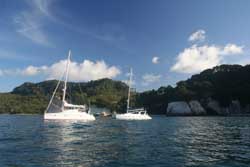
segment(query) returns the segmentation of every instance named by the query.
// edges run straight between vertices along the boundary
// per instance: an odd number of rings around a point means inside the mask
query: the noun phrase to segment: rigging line
[[[63,78],[65,72],[64,72],[61,77],[56,86],[56,88],[55,88],[50,100],[48,105],[45,111],[45,114],[47,112],[49,108],[56,93],[56,89],[57,90],[59,86],[61,81]]]
[[[61,108],[56,104],[52,103],[51,105],[52,105],[57,108]]]
[[[81,96],[82,94],[83,95],[83,92],[80,85],[80,81],[78,84]],[[82,96],[83,97],[82,101],[83,99],[83,103],[84,101],[84,97]]]
[[[80,83],[78,83],[79,88],[81,96],[82,94],[83,96],[82,95],[83,99],[82,99],[84,103],[85,106],[85,97],[84,99],[85,95],[84,97],[83,92],[81,88]],[[87,96],[86,97],[87,106],[86,104],[87,108],[88,113],[90,113],[90,102]]]
[[[132,68],[130,68],[129,80],[128,85],[128,93],[127,106],[127,114],[129,109],[130,105],[129,107],[130,103],[130,95],[131,91],[130,93],[131,89],[131,84],[133,72],[132,73]]]
[[[64,98],[68,97],[68,102],[71,103],[72,103],[72,95],[71,97],[72,93],[72,88],[71,87],[72,85],[69,81],[68,83],[68,92],[66,92],[66,97]],[[66,101],[67,101],[67,100],[66,99]]]

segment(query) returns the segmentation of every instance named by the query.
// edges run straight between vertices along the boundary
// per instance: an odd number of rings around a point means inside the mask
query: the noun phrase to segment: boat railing
[[[128,109],[129,114],[130,113],[139,114],[145,114],[148,112],[143,108],[138,108],[134,109]]]

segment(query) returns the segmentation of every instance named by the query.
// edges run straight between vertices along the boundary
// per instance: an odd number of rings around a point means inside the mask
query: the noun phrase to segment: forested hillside
[[[151,90],[140,93],[135,93],[130,104],[135,107],[144,107],[148,110],[150,114],[165,114],[169,102],[178,101],[184,101],[197,100],[202,104],[206,104],[207,101],[211,99],[218,101],[219,105],[223,107],[229,106],[233,100],[239,101],[240,105],[244,107],[245,106],[250,105],[250,65],[243,66],[237,65],[222,65],[204,71],[199,74],[194,75],[187,80],[178,82],[175,87],[169,86],[163,86],[156,90]],[[107,107],[113,111],[124,112],[126,107],[127,92],[128,88],[126,84],[120,81],[116,81],[109,79],[99,79],[101,80],[92,81],[85,83],[68,83],[67,97],[68,101],[78,104],[90,104],[102,107]],[[25,83],[20,86],[15,88],[12,92],[0,94],[0,113],[41,113],[43,112],[54,89],[58,81],[53,80],[51,81],[46,81],[38,83]],[[58,89],[61,90],[62,86]]]
[[[160,87],[159,89],[144,92],[138,95],[137,102],[146,107],[150,112],[155,113],[166,113],[166,107],[169,102],[178,101],[184,101],[197,100],[204,104],[210,99],[213,99],[219,102],[222,107],[226,107],[230,105],[233,100],[237,100],[244,107],[250,104],[250,65],[243,66],[239,65],[223,65],[212,68],[214,69],[208,69],[204,71],[199,74],[194,75],[189,79],[177,83],[176,87],[168,86],[164,87]]]
[[[42,113],[45,109],[52,94],[56,86],[57,82],[56,80],[51,80],[38,83],[32,83],[28,82],[21,85],[15,88],[12,92],[0,94],[0,113]],[[127,95],[127,85],[120,81],[116,81],[109,79],[99,79],[101,80],[92,81],[85,83],[77,83],[69,82],[67,92],[67,101],[78,104],[88,104],[95,105],[99,107],[106,107],[115,110],[118,106],[118,102]],[[63,81],[58,90],[62,90],[63,86]]]

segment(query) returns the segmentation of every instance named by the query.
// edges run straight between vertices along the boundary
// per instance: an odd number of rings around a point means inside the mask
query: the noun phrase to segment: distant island
[[[149,114],[185,115],[250,115],[250,65],[243,66],[239,65],[221,65],[213,68],[205,70],[199,74],[194,75],[187,80],[178,82],[175,87],[169,86],[163,86],[156,90],[151,90],[139,93],[134,93],[132,100],[131,105],[135,107],[143,107],[147,109]],[[71,93],[71,97],[68,97],[71,101],[77,104],[89,104],[101,107],[109,108],[111,111],[124,112],[126,107],[127,92],[128,88],[125,83],[105,78],[85,83],[76,83],[72,82],[68,84],[68,89]],[[50,97],[58,81],[54,80],[33,83],[27,82],[13,89],[13,92],[3,93],[0,94],[0,113],[4,113],[17,114],[21,113],[32,114],[42,114],[47,106]]]

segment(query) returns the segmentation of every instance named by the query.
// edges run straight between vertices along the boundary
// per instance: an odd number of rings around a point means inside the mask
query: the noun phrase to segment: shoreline
[[[158,114],[150,114],[148,115],[154,116],[158,116],[173,117],[250,117],[250,114],[239,114],[223,115],[174,115]],[[35,114],[23,113],[14,114],[8,113],[0,113],[0,116],[5,115],[25,115],[23,116],[28,115],[35,115],[39,116],[40,114],[41,116],[44,114],[33,113]]]

